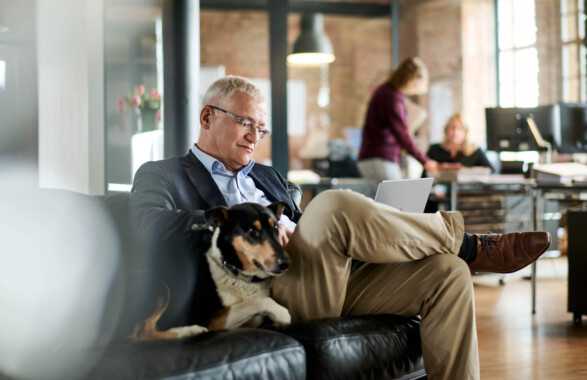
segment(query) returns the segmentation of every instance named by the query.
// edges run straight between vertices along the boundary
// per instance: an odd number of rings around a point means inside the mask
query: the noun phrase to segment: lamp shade
[[[293,44],[292,51],[287,58],[288,63],[293,65],[308,66],[314,66],[328,64],[335,60],[333,49],[330,41],[324,30],[323,14],[303,14],[301,20],[301,32],[297,39]]]

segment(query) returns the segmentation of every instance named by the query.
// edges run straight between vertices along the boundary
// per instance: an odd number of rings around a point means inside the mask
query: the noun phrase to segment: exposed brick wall
[[[344,127],[362,125],[366,104],[373,89],[388,77],[391,67],[391,43],[390,18],[362,18],[333,16],[325,15],[325,29],[334,46],[336,59],[328,68],[328,78],[331,94],[331,104],[323,110],[318,106],[317,98],[320,87],[320,68],[288,68],[288,78],[305,80],[307,87],[307,101],[308,129],[324,128],[325,120],[331,120],[327,127],[331,138],[342,137]],[[269,50],[268,17],[264,12],[237,12],[201,11],[201,65],[225,65],[227,74],[238,75],[253,78],[269,78]],[[299,149],[308,142],[309,136],[289,138],[290,160],[295,162]],[[300,15],[292,14],[288,16],[288,41],[291,45],[299,33],[299,23]],[[270,140],[264,141],[259,145],[255,157],[258,161],[270,158]]]
[[[493,0],[400,0],[400,60],[409,56],[420,56],[427,63],[430,73],[431,85],[440,84],[450,90],[454,111],[462,112],[470,127],[470,132],[475,141],[482,142],[485,136],[484,107],[495,105],[495,64]],[[288,68],[288,78],[304,80],[307,86],[307,130],[326,129],[331,138],[343,136],[343,128],[349,126],[362,126],[366,106],[373,89],[387,78],[391,69],[391,20],[387,18],[362,18],[325,15],[325,29],[334,46],[336,61],[328,67],[331,102],[324,110],[318,106],[317,99],[320,83],[320,70],[316,68]],[[224,65],[228,74],[257,78],[269,78],[269,51],[268,18],[265,12],[237,12],[201,11],[201,65]],[[560,47],[558,43],[560,28],[558,24],[559,0],[536,0],[540,65],[540,102],[544,104],[553,102],[560,98]],[[308,162],[298,160],[298,151],[309,143],[309,135],[290,138],[289,147],[293,167],[308,166]],[[300,14],[289,14],[288,19],[288,43],[292,43],[298,35]],[[421,148],[426,149],[430,141],[429,122],[419,130],[418,138]],[[255,157],[260,160],[270,158],[270,140],[261,143]],[[429,94],[412,99],[428,109],[430,105]]]
[[[463,117],[469,127],[469,139],[484,147],[486,141],[485,122],[485,107],[495,106],[496,100],[496,78],[495,63],[496,59],[494,13],[493,4],[495,0],[467,0],[463,2],[462,15],[463,63],[462,86],[462,110]]]

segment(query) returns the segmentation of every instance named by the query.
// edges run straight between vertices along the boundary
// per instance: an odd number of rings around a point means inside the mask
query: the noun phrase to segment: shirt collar
[[[223,164],[218,160],[199,149],[195,143],[191,149],[194,155],[195,155],[211,174],[221,172],[227,173],[228,172]],[[252,169],[255,163],[253,159],[247,165],[239,169],[239,173],[246,176]]]

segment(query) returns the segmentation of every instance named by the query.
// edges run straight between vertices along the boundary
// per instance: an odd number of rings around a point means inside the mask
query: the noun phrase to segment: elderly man
[[[513,272],[533,262],[550,246],[550,236],[547,232],[477,235],[465,234],[462,216],[457,212],[438,212],[434,214],[404,213],[351,191],[334,190],[321,193],[308,204],[303,215],[289,195],[287,183],[274,168],[255,163],[251,157],[258,143],[270,133],[265,128],[266,108],[264,95],[253,83],[242,77],[229,76],[215,81],[206,92],[200,114],[201,131],[198,141],[185,156],[144,164],[136,173],[131,196],[131,212],[140,232],[175,246],[162,252],[155,250],[154,265],[164,269],[169,262],[186,270],[167,273],[172,282],[176,304],[171,306],[171,313],[192,323],[205,324],[194,305],[212,304],[219,301],[209,293],[211,280],[204,269],[206,259],[192,255],[193,237],[191,227],[204,221],[204,210],[216,206],[252,202],[267,204],[277,200],[289,203],[294,211],[292,219],[282,216],[279,226],[280,240],[293,260],[289,271],[272,281],[272,296],[290,311],[293,321],[344,315],[391,314],[421,317],[421,334],[425,366],[429,379],[479,379],[478,353],[471,272]]]

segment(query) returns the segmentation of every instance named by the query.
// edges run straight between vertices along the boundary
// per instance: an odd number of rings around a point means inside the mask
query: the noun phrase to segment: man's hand
[[[282,224],[278,224],[278,240],[280,244],[284,247],[287,245],[290,239],[293,232],[289,230],[286,226]]]

